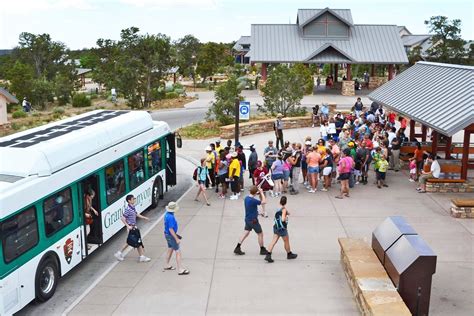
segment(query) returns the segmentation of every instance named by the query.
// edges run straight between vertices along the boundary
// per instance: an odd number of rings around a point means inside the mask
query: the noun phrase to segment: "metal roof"
[[[238,41],[234,44],[233,49],[237,51],[238,51],[247,50],[243,48],[242,45],[251,45],[251,36],[241,36]]]
[[[431,35],[405,35],[401,37],[404,46],[411,46],[418,45],[425,41],[430,39],[431,37]]]
[[[447,136],[451,136],[474,123],[474,67],[448,64],[425,62],[419,62],[369,94],[370,99],[413,119]]]
[[[0,94],[4,96],[6,98],[9,103],[17,103],[19,102],[17,98],[10,93],[5,89],[1,87],[0,88]]]
[[[381,64],[405,64],[409,62],[396,25],[353,25],[350,29],[350,37],[345,39],[331,38],[303,38],[297,24],[253,24],[251,28],[251,37],[252,43],[251,48],[252,62],[282,63],[287,62],[306,62],[329,63],[334,62],[334,58],[330,56],[324,57],[314,55],[322,46],[329,44],[338,51],[346,54],[351,57],[350,62],[354,64],[366,64],[370,63]],[[308,58],[316,58],[314,61]],[[319,52],[323,54],[324,50]]]
[[[306,24],[318,16],[319,16],[325,12],[329,12],[339,18],[343,21],[351,25],[353,24],[352,16],[350,9],[332,9],[326,8],[324,9],[298,9],[297,17],[299,26],[302,26]]]
[[[86,68],[76,68],[77,74],[78,75],[82,75],[88,73],[92,71],[92,69]]]

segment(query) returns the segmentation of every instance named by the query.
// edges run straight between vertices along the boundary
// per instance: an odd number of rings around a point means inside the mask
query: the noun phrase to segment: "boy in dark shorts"
[[[293,259],[297,258],[297,254],[292,253],[290,247],[288,231],[287,232],[288,217],[289,213],[286,208],[287,199],[286,196],[282,196],[280,200],[280,206],[279,210],[275,213],[274,224],[273,228],[274,234],[273,239],[267,250],[267,254],[266,255],[265,260],[270,263],[274,262],[271,256],[274,247],[278,241],[280,237],[283,239],[284,243],[285,250],[287,251],[287,259]]]
[[[245,197],[244,201],[245,209],[245,223],[244,232],[237,245],[234,250],[235,255],[246,255],[241,249],[241,245],[248,236],[253,229],[257,233],[258,237],[258,242],[260,246],[260,255],[266,255],[267,253],[263,241],[263,233],[262,229],[258,220],[258,206],[266,203],[266,199],[262,189],[255,186],[251,186],[249,191],[249,195]],[[258,192],[260,196],[260,200],[255,197]]]

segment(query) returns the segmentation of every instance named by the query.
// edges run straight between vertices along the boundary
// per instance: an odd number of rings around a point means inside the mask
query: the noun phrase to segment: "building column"
[[[268,80],[267,79],[267,68],[268,64],[266,63],[262,63],[261,72],[261,79],[264,81]]]
[[[376,65],[374,64],[372,64],[371,67],[370,77],[374,77],[376,72]]]
[[[333,75],[333,64],[330,64],[330,69],[329,74],[332,75]]]
[[[351,64],[347,64],[346,75],[346,80],[350,81],[351,79],[352,81],[351,70]]]
[[[393,64],[389,64],[388,67],[388,79],[389,81],[393,79],[394,71],[394,66]]]
[[[422,125],[422,142],[426,142],[427,131],[427,127],[424,125]]]
[[[415,135],[415,120],[411,119],[410,120],[410,141],[414,141],[416,140]]]
[[[461,179],[467,180],[467,177],[469,165],[468,166],[469,160],[470,138],[471,132],[467,126],[464,131],[463,153],[462,156],[462,164]]]
[[[451,159],[451,151],[452,141],[452,137],[448,137],[447,140],[445,150],[445,159]]]
[[[433,155],[437,155],[438,143],[438,133],[437,131],[433,129],[431,134],[432,138],[432,143],[431,152]]]
[[[334,80],[334,83],[338,82],[338,73],[339,67],[338,69],[338,64],[335,64]]]

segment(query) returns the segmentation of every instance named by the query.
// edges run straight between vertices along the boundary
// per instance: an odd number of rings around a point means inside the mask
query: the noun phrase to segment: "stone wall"
[[[341,250],[341,261],[343,269],[355,298],[357,304],[362,315],[366,315],[407,316],[411,314],[393,284],[374,252],[368,243],[361,239],[343,238],[338,239]]]
[[[266,120],[255,121],[244,123],[240,123],[239,126],[240,136],[252,135],[260,133],[273,131],[273,125],[276,119],[268,119]],[[312,116],[306,116],[304,117],[295,117],[283,118],[284,129],[303,128],[312,126]],[[234,138],[235,127],[233,124],[220,127],[220,139],[230,139]],[[315,126],[319,126],[319,118],[318,116]]]
[[[388,81],[388,78],[384,77],[379,77],[373,76],[375,77],[370,76],[372,77],[369,77],[369,89],[375,89],[382,85]]]
[[[474,182],[451,183],[429,182],[429,180],[426,184],[426,190],[427,192],[450,193],[469,193],[474,192]]]
[[[355,90],[354,81],[350,80],[344,80],[342,83],[341,94],[345,96],[355,96]]]
[[[450,211],[452,217],[459,218],[474,218],[474,207],[458,207],[453,203],[452,203]]]

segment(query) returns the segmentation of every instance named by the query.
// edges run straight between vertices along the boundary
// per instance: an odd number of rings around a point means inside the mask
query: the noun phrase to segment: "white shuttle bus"
[[[34,299],[41,302],[47,300],[53,296],[59,279],[109,239],[124,226],[120,219],[125,206],[125,196],[132,193],[137,199],[137,212],[156,206],[168,187],[176,184],[175,134],[171,132],[167,123],[154,121],[147,112],[98,110],[5,137],[0,139],[0,315],[9,315],[18,311]],[[86,226],[84,213],[85,193],[92,190],[96,193],[91,203],[99,215],[93,214],[93,222]]]

